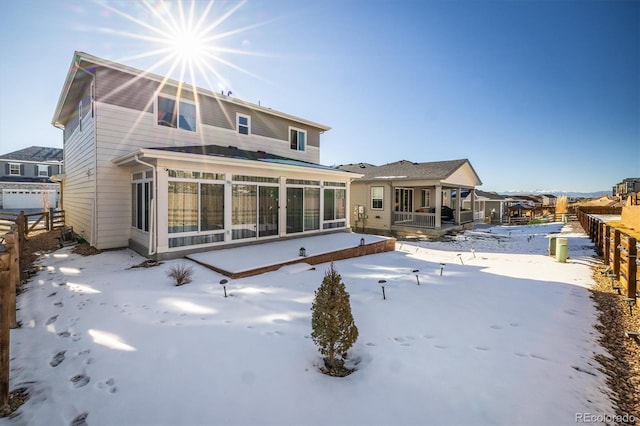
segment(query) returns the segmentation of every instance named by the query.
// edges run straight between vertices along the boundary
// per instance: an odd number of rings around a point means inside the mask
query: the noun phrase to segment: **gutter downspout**
[[[138,158],[140,154],[135,154],[134,159],[136,162],[149,167],[153,169],[153,190],[151,204],[150,218],[151,222],[149,228],[149,250],[148,255],[151,256],[156,254],[156,244],[154,244],[154,235],[157,236],[157,233],[154,229],[157,222],[156,217],[156,204],[157,182],[156,176],[157,172],[156,166],[149,163],[144,162]]]

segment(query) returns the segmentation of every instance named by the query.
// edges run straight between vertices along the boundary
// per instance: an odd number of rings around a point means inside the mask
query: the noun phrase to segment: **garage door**
[[[20,189],[16,190],[10,189],[3,189],[2,192],[3,209],[42,209],[57,206],[57,190],[24,190]]]

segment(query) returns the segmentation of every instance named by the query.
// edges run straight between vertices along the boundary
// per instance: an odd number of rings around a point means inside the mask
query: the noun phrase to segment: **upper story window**
[[[47,165],[37,165],[37,175],[41,177],[44,176],[44,177],[48,177],[49,175],[49,166]]]
[[[236,115],[236,124],[238,133],[242,134],[247,135],[251,134],[251,117],[247,115],[238,113]]]
[[[307,131],[291,127],[290,126],[289,135],[290,143],[290,147],[292,150],[305,151],[306,141],[306,132]]]
[[[181,129],[195,132],[197,120],[196,115],[196,106],[194,103],[187,101],[179,101],[174,98],[169,97],[165,95],[158,95],[157,100],[157,125]]]
[[[8,166],[8,174],[11,175],[21,175],[21,165],[17,163],[10,163]]]

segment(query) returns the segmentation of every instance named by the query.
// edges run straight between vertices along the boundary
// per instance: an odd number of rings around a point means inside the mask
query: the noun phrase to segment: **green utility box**
[[[556,250],[556,241],[557,237],[550,237],[549,239],[549,243],[548,252],[549,256],[555,256]]]
[[[559,262],[565,263],[567,259],[568,255],[568,242],[567,238],[557,238],[556,241],[556,260]]]

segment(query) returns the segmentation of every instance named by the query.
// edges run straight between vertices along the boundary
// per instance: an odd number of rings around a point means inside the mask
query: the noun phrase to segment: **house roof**
[[[171,79],[152,73],[101,58],[82,52],[76,51],[74,55],[52,119],[52,125],[63,129],[66,115],[62,112],[67,104],[76,105],[80,92],[72,87],[75,80],[85,78],[94,74],[96,67],[104,67],[113,69],[139,77],[159,82],[162,86],[170,86],[178,88],[192,88],[202,95],[210,96],[222,102],[226,102],[242,106],[271,115],[279,117],[319,129],[321,131],[329,131],[331,127],[265,107],[215,92]]]
[[[58,162],[63,161],[63,149],[37,146],[33,146],[12,152],[6,154],[0,155],[0,160],[12,160],[24,162],[36,162],[40,163],[51,162]]]
[[[285,164],[306,167],[317,168],[325,170],[342,171],[335,167],[327,166],[293,159],[273,154],[268,153],[264,151],[254,151],[242,149],[233,146],[207,145],[199,145],[195,146],[173,147],[165,147],[149,148],[152,150],[167,151],[184,153],[211,156],[249,160],[260,161],[278,164]]]
[[[445,180],[466,164],[470,167],[479,185],[481,182],[467,158],[455,160],[430,162],[421,162],[421,163],[404,160],[393,162],[378,166],[366,163],[351,164],[338,166],[343,170],[364,174],[364,176],[361,180],[413,180],[417,179],[424,180]]]
[[[505,200],[509,197],[502,195],[501,195],[495,192],[490,192],[478,190],[477,191],[477,188],[475,192],[477,197],[481,197],[490,200]]]
[[[132,165],[136,163],[136,159],[145,158],[153,158],[180,159],[190,161],[203,162],[203,156],[216,157],[218,162],[236,166],[247,165],[242,161],[252,161],[254,166],[272,169],[279,168],[286,169],[292,167],[299,171],[306,169],[309,174],[321,172],[337,174],[354,179],[363,176],[361,174],[350,172],[334,167],[307,162],[267,153],[263,151],[251,151],[229,146],[227,147],[216,145],[199,145],[197,146],[171,147],[162,147],[139,149],[112,160],[115,165]]]

